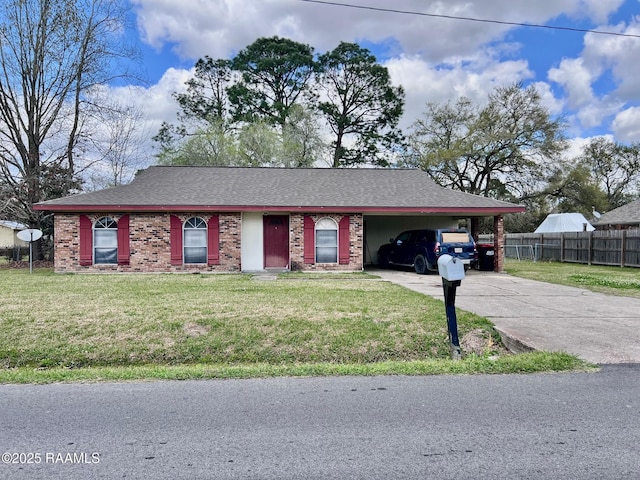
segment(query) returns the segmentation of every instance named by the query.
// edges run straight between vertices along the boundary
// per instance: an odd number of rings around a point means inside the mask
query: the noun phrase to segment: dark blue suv
[[[390,239],[390,243],[381,246],[378,251],[378,265],[383,268],[387,268],[393,265],[409,267],[413,267],[417,273],[424,274],[430,271],[438,271],[437,261],[440,255],[447,254],[460,258],[467,269],[475,267],[478,257],[475,242],[467,230],[461,229],[422,229],[402,232],[394,239]]]

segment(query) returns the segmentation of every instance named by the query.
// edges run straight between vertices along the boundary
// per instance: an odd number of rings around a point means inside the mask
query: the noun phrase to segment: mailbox
[[[450,345],[451,359],[456,360],[461,360],[461,353],[458,335],[457,320],[455,306],[456,288],[461,285],[461,281],[465,278],[464,264],[461,260],[450,255],[444,254],[438,260],[438,270],[442,279],[445,301],[445,305]]]
[[[459,258],[444,254],[438,260],[438,270],[440,275],[443,279],[451,282],[463,280],[465,278],[464,265]]]

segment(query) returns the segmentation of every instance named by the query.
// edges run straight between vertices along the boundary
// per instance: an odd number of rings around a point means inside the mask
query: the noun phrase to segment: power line
[[[615,36],[623,37],[640,38],[640,35],[607,31],[569,27],[527,23],[521,23],[479,18],[447,15],[402,10],[351,4],[321,0],[297,0],[303,2],[328,5],[365,10],[399,14],[411,15],[454,20],[458,20],[514,26],[534,28],[541,28],[553,30],[557,30]]]

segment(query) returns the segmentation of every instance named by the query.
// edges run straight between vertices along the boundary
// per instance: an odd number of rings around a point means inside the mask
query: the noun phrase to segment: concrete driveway
[[[587,361],[600,364],[621,363],[640,363],[640,299],[599,294],[583,289],[550,284],[491,272],[470,271],[457,290],[456,307],[485,317],[492,321],[508,347],[514,351],[536,350],[551,351],[561,351],[573,354]],[[436,274],[422,276],[408,271],[384,270],[375,269],[367,271],[384,279],[421,293],[443,300],[443,290],[440,277]]]

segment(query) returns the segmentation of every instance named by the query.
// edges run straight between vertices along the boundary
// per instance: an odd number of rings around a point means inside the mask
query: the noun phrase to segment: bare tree
[[[90,185],[86,185],[85,189],[93,190],[126,184],[132,180],[137,170],[142,167],[146,159],[146,153],[143,148],[144,143],[143,139],[148,137],[148,132],[142,111],[136,106],[124,105],[109,100],[102,95],[97,98],[102,108],[96,112],[92,120],[95,126],[91,129],[97,133],[90,138],[90,149],[95,158],[86,162],[82,170],[91,172],[89,176]]]
[[[95,86],[116,80],[113,72],[120,76],[126,75],[125,60],[128,65],[136,52],[126,46],[124,33],[126,8],[119,0],[5,0],[0,11],[0,182],[13,198],[9,201],[12,218],[41,229],[46,218],[32,209],[33,204],[56,195],[64,195],[78,185],[75,155],[82,152],[83,143],[89,138],[85,121],[88,111],[101,108],[87,100],[86,93]]]

